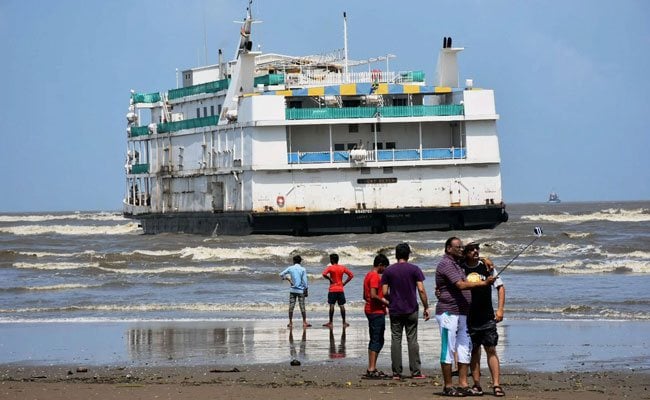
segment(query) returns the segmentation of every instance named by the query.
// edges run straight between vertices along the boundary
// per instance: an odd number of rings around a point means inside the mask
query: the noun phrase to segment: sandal
[[[493,386],[493,392],[495,397],[504,397],[505,395],[505,393],[501,387],[501,386],[496,385],[498,386]]]
[[[443,396],[456,397],[466,397],[465,393],[461,391],[454,387],[444,387],[442,394]]]
[[[483,391],[481,390],[480,386],[478,386],[478,390],[476,385],[472,386],[474,387],[458,387],[457,390],[464,394],[466,396],[481,396],[483,395]]]
[[[362,377],[362,379],[379,380],[384,379],[387,377],[385,373],[381,371],[376,370],[372,371],[367,370],[365,374]]]

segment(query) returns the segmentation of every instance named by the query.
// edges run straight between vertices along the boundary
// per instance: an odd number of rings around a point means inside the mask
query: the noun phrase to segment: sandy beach
[[[41,367],[3,367],[0,388],[0,399],[72,399],[239,399],[243,398],[270,399],[298,398],[303,399],[426,399],[441,397],[441,377],[436,370],[426,380],[380,381],[360,379],[363,368],[333,364],[313,366],[263,365],[248,366],[236,373],[227,368],[193,367],[142,367],[134,368],[112,367],[93,367],[86,370],[73,366]],[[507,398],[516,399],[646,399],[650,398],[648,387],[650,374],[631,370],[624,372],[558,372],[550,373],[505,371],[502,379]],[[487,397],[493,397],[487,380],[483,385]]]
[[[313,320],[314,328],[288,330],[284,320],[248,321],[152,322],[0,324],[0,399],[227,399],[250,398],[278,399],[293,398],[326,399],[387,399],[400,398],[421,399],[439,396],[442,390],[439,366],[434,359],[439,349],[436,324],[420,323],[420,343],[423,371],[429,378],[422,380],[362,380],[366,362],[367,330],[363,320],[357,319],[345,332],[336,326],[333,330],[320,328],[321,320]],[[501,340],[498,348],[503,365],[502,384],[508,398],[527,399],[649,399],[650,357],[645,333],[650,324],[642,321],[533,321],[511,320],[499,325]],[[389,347],[385,346],[379,360],[379,368],[390,373]],[[483,362],[483,387],[487,397],[492,395],[488,372]],[[301,366],[290,366],[291,359],[301,360]],[[619,342],[611,342],[612,337],[621,338]]]

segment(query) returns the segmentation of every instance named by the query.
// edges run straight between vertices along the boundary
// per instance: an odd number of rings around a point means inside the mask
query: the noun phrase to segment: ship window
[[[383,173],[386,174],[392,174],[393,172],[393,167],[384,167],[383,169]]]
[[[348,127],[348,132],[353,133],[358,133],[359,131],[359,124],[349,124]]]
[[[357,143],[348,143],[347,145],[347,149],[349,150],[356,149],[357,147]]]
[[[291,108],[298,108],[298,109],[302,108],[302,102],[300,101],[289,101],[289,103],[288,107]]]
[[[197,108],[196,111],[196,117],[199,118],[200,118],[200,108]]]
[[[381,142],[377,142],[376,145],[376,149],[378,150],[382,150],[383,148],[383,143]],[[373,149],[375,149],[375,143],[373,143]]]
[[[214,105],[211,105],[210,108],[211,116],[212,116],[216,115],[214,113]]]
[[[407,99],[405,98],[393,98],[393,100],[392,102],[393,106],[407,106]]]
[[[361,103],[361,101],[359,100],[343,100],[342,105],[344,107],[360,107]]]
[[[386,149],[396,149],[396,143],[394,142],[386,142]]]
[[[219,115],[221,114],[222,106],[223,105],[218,105],[218,111],[217,111]]]
[[[372,124],[372,132],[381,132],[381,123],[374,123],[376,124]]]
[[[345,145],[342,143],[335,143],[334,146],[334,150],[337,151],[344,151],[345,149]]]
[[[370,168],[365,167],[360,169],[360,173],[364,175],[369,175],[371,173]]]
[[[207,107],[203,107],[203,111],[204,117],[207,117]]]

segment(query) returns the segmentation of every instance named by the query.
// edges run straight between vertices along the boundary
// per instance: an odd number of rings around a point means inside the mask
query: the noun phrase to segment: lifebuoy
[[[381,80],[381,70],[377,69],[373,69],[371,72],[372,81],[375,82],[377,82]]]
[[[276,201],[276,205],[277,203],[278,207],[283,207],[285,203],[285,201],[284,196],[277,196]]]

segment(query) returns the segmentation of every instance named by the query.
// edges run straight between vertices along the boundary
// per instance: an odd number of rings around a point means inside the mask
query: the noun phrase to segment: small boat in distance
[[[561,201],[557,193],[555,192],[551,192],[549,195],[548,203],[561,203]]]

